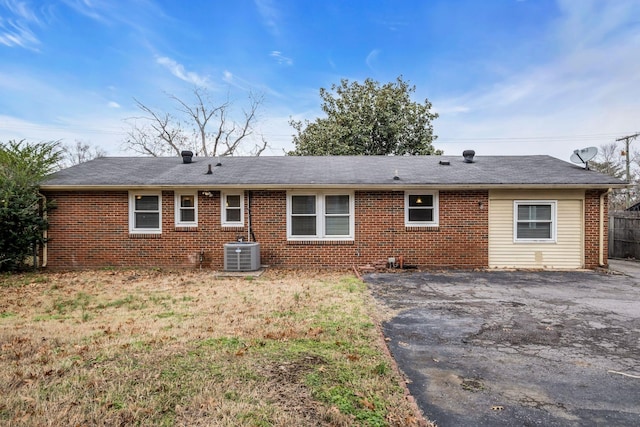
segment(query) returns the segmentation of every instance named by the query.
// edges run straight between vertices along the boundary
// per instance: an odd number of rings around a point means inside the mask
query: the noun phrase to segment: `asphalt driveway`
[[[640,426],[640,276],[591,272],[421,272],[409,273],[368,274],[364,277],[377,301],[390,314],[383,326],[392,354],[410,382],[408,386],[427,418],[441,426]]]

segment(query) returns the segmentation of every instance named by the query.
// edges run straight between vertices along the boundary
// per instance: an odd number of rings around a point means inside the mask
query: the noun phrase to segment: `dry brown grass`
[[[373,309],[364,284],[345,274],[270,271],[260,278],[215,279],[207,272],[113,271],[57,273],[0,277],[0,425],[162,425],[275,426],[420,425],[405,397],[400,378],[393,369],[370,313]]]

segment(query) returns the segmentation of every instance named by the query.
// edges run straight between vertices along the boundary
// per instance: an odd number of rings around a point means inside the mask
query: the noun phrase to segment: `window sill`
[[[223,231],[244,231],[244,225],[228,225],[222,224],[221,227]]]
[[[161,233],[134,233],[130,232],[129,234],[129,238],[132,239],[159,239],[163,236],[162,235]]]
[[[310,246],[317,245],[353,245],[355,240],[332,240],[328,239],[326,240],[288,240],[286,245],[312,245]]]
[[[439,232],[441,228],[437,225],[405,225],[405,231],[410,232]]]

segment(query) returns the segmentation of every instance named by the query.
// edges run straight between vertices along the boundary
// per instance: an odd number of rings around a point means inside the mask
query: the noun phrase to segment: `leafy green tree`
[[[289,124],[298,132],[292,139],[296,148],[287,155],[421,155],[442,154],[442,150],[436,150],[432,144],[437,137],[433,134],[432,122],[439,115],[431,110],[432,104],[426,99],[423,104],[411,100],[411,94],[415,92],[415,86],[411,86],[399,76],[396,81],[382,85],[371,79],[366,79],[362,84],[342,79],[340,85],[332,85],[330,90],[321,87],[322,109],[327,117],[317,119],[313,122],[290,120]]]
[[[39,191],[39,185],[45,177],[56,169],[62,155],[58,142],[29,144],[23,140],[18,142],[0,143],[0,271],[17,271],[27,267],[27,261],[37,245],[45,242],[43,234],[47,227],[47,222],[44,213],[52,207],[51,202],[46,201]]]

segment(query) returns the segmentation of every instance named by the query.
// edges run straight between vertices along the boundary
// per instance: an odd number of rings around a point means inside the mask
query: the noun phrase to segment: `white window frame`
[[[175,222],[175,226],[180,227],[197,227],[198,223],[198,197],[197,192],[175,192],[174,202]],[[181,221],[181,210],[184,209],[181,205],[181,196],[190,196],[194,197],[194,221]]]
[[[129,191],[129,234],[162,234],[162,192],[144,191]],[[158,199],[158,228],[135,228],[135,201],[137,196],[156,196]]]
[[[405,227],[439,227],[439,192],[431,190],[412,190],[410,191],[405,191],[404,209],[405,221]],[[409,208],[414,209],[417,207],[409,207],[409,197],[416,195],[428,195],[433,197],[433,221],[409,221]]]
[[[238,192],[221,192],[220,213],[221,211],[221,223],[222,227],[244,227],[244,219],[245,215],[244,204],[244,191]],[[226,204],[228,196],[240,196],[240,221],[227,221],[227,215]]]
[[[514,200],[513,217],[513,238],[515,243],[557,243],[557,200]],[[519,221],[518,216],[518,207],[522,205],[547,205],[551,207],[551,225],[550,229],[552,237],[543,239],[533,238],[518,238],[518,223],[523,221]],[[541,221],[530,221],[533,222],[543,222]]]
[[[286,215],[287,227],[287,240],[294,241],[353,241],[355,234],[355,200],[353,191],[339,191],[291,191],[287,193]],[[304,236],[292,235],[292,196],[315,196],[316,206],[316,235],[308,235]],[[349,196],[349,235],[327,235],[325,229],[325,218],[332,215],[326,214],[325,201],[326,196]]]

